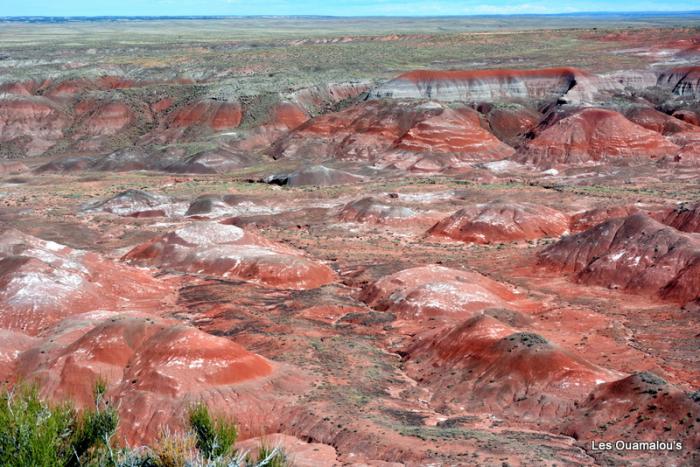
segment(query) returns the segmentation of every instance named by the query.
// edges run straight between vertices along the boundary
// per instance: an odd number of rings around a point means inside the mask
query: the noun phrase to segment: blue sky
[[[677,11],[700,10],[700,0],[679,2],[650,0],[586,1],[563,0],[557,1],[523,0],[518,1],[490,0],[442,0],[428,1],[406,0],[301,0],[295,1],[273,0],[264,1],[248,0],[0,0],[0,16],[91,16],[108,15],[131,16],[164,15],[322,15],[355,16],[371,15],[388,16],[459,15],[482,14],[520,14],[559,13],[589,11]]]

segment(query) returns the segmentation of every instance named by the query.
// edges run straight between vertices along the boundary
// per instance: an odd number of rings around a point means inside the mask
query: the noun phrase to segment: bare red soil
[[[441,114],[441,109],[432,107],[416,108],[416,106],[382,101],[369,101],[340,112],[321,116],[306,123],[275,144],[274,153],[276,157],[292,158],[329,156],[338,158],[374,160],[390,148],[416,124],[432,115]]]

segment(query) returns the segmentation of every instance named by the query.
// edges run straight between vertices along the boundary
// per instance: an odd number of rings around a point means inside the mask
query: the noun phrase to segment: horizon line
[[[183,15],[62,15],[0,15],[0,19],[86,19],[90,18],[105,19],[200,19],[253,18],[305,18],[328,19],[365,18],[462,18],[485,17],[555,16],[600,15],[667,15],[700,14],[700,10],[652,10],[588,11],[557,12],[549,13],[489,13],[467,14],[463,13],[457,14],[427,15],[384,15],[380,14],[366,15],[313,15],[309,14],[289,15],[256,14],[242,15],[199,15],[195,14]]]

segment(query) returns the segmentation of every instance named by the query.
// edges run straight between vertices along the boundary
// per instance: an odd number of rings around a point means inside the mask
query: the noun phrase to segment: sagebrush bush
[[[98,459],[107,459],[111,457],[112,451],[109,441],[116,429],[118,418],[114,410],[106,406],[96,398],[96,410],[84,410],[80,415],[69,403],[52,406],[41,400],[36,387],[21,384],[10,390],[5,388],[0,395],[0,465],[27,466],[75,466],[98,462]]]
[[[286,456],[277,448],[260,447],[256,461],[233,448],[237,438],[237,426],[228,419],[211,416],[206,405],[200,403],[192,407],[188,413],[189,430],[183,433],[171,433],[167,429],[152,447],[131,448],[114,448],[111,441],[119,422],[118,415],[105,398],[106,384],[99,380],[94,386],[95,408],[79,412],[69,403],[51,405],[42,400],[35,386],[19,384],[12,389],[4,388],[0,393],[0,466],[35,467],[68,467],[87,466],[140,467],[283,467],[287,465]]]
[[[38,465],[55,466],[64,465],[70,454],[70,443],[76,422],[74,411],[67,404],[50,408],[40,400],[36,388],[23,386],[11,391],[5,389],[0,396],[0,465],[34,466]]]
[[[202,403],[198,403],[189,410],[189,422],[190,426],[197,438],[197,447],[204,456],[209,459],[214,459],[230,455],[237,438],[237,430],[236,426],[233,422],[220,417],[213,419],[209,413],[207,406]]]

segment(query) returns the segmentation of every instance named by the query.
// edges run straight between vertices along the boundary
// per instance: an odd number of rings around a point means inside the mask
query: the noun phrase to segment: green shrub
[[[116,463],[110,441],[116,430],[119,419],[116,410],[112,408],[104,398],[107,389],[105,380],[99,379],[94,383],[93,394],[95,405],[95,410],[85,410],[80,414],[72,442],[72,465],[83,465],[82,459],[86,458],[91,459],[99,458],[101,466],[107,463],[112,465]]]
[[[189,423],[197,438],[197,447],[204,457],[208,459],[214,459],[226,456],[231,455],[233,450],[233,446],[237,438],[237,430],[236,425],[232,422],[223,418],[212,419],[207,406],[202,403],[198,403],[189,410]]]
[[[79,412],[69,403],[50,405],[41,399],[35,386],[20,384],[11,389],[5,388],[0,391],[0,466],[35,467],[111,466],[116,467],[171,467],[198,466],[215,467],[219,466],[236,467],[283,467],[287,465],[286,456],[278,449],[260,448],[256,462],[245,458],[245,453],[239,453],[233,448],[237,437],[236,424],[223,418],[212,418],[205,404],[194,405],[188,413],[190,430],[182,434],[175,434],[165,431],[158,442],[151,447],[114,449],[110,443],[119,422],[118,413],[105,401],[106,384],[100,380],[94,386],[95,409]]]
[[[116,429],[118,418],[116,411],[106,405],[102,398],[106,388],[103,383],[98,383],[95,390],[96,410],[85,410],[79,415],[70,403],[52,406],[41,400],[36,387],[20,384],[11,390],[4,388],[0,396],[0,465],[31,466],[71,466],[82,465],[104,459],[98,463],[110,462],[112,451],[109,441]]]
[[[111,448],[109,440],[116,430],[118,422],[118,415],[113,409],[109,409],[98,411],[84,411],[80,417],[76,432],[73,437],[72,446],[74,450],[74,454],[73,458],[77,457],[81,459],[87,454],[89,455],[91,449],[105,449],[110,458],[112,457]]]
[[[76,425],[76,413],[68,404],[50,407],[40,400],[37,389],[32,386],[19,386],[12,390],[4,389],[0,397],[0,465],[31,466],[63,466],[71,454],[71,441]]]

